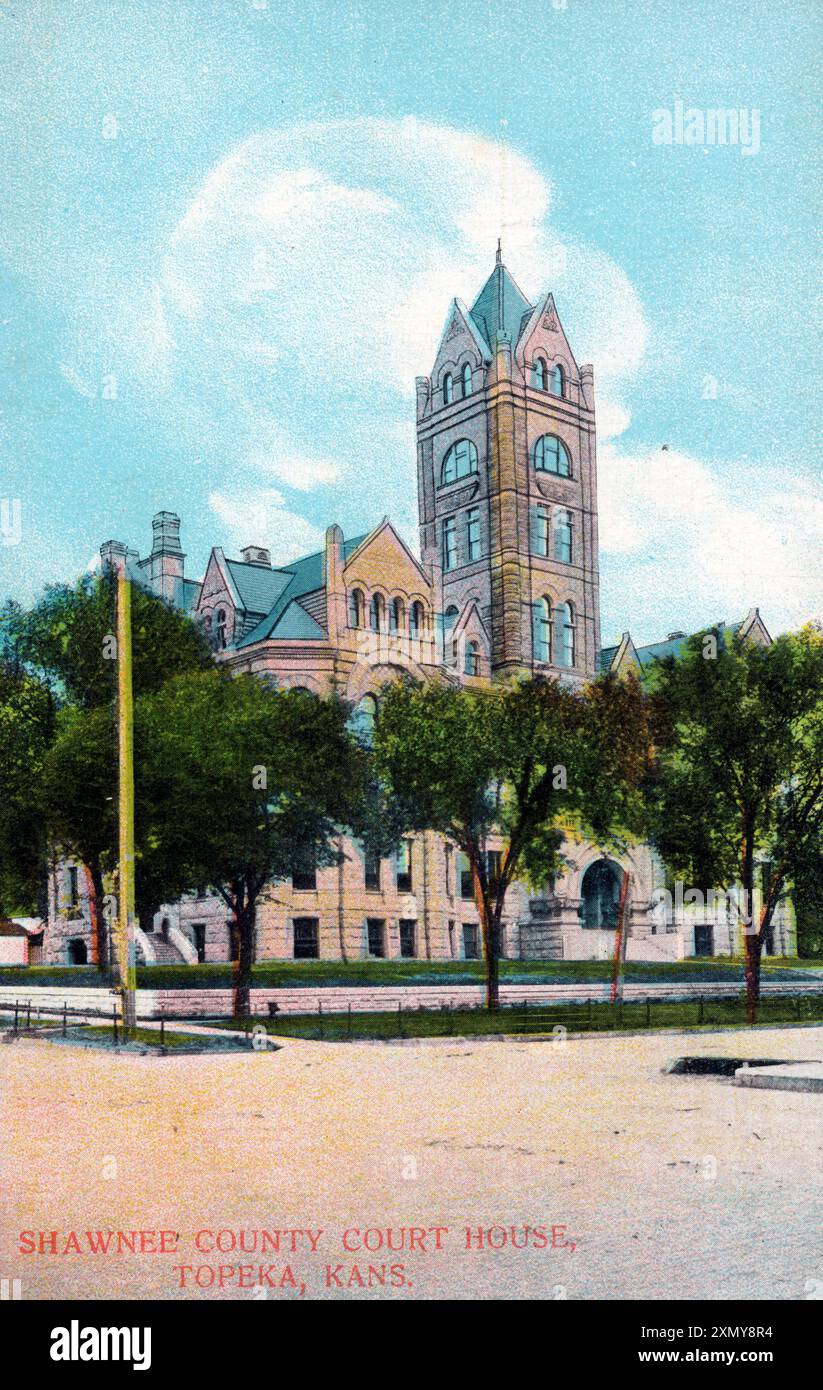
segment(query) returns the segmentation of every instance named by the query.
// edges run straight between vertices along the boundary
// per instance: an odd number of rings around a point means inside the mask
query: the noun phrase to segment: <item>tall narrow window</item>
[[[534,466],[536,470],[548,472],[567,477],[571,474],[570,456],[566,447],[558,437],[553,435],[542,435],[536,442],[534,449]]]
[[[416,601],[411,605],[410,614],[410,635],[414,638],[419,638],[422,634],[424,623],[424,612],[423,605],[420,601]]]
[[[444,458],[441,471],[441,483],[445,485],[478,472],[478,456],[476,447],[473,442],[467,439],[462,439],[455,442],[448,450]]]
[[[571,604],[563,603],[556,606],[554,617],[557,642],[556,665],[566,668],[574,667],[575,660],[575,639],[573,610]]]
[[[466,646],[464,668],[464,675],[478,677],[480,673],[479,666],[479,648],[477,642],[469,641]]]
[[[459,857],[460,891],[460,897],[464,900],[474,900],[474,887],[473,876],[469,860],[467,855],[461,853]]]
[[[572,516],[570,512],[564,509],[556,509],[553,515],[553,544],[554,558],[564,563],[571,563],[573,556],[572,531]]]
[[[364,622],[364,598],[361,589],[353,589],[349,596],[349,626],[353,628],[359,628],[363,626]]]
[[[370,851],[366,851],[364,858],[364,879],[366,891],[377,892],[381,891],[381,861],[379,856],[374,854]]]
[[[444,571],[449,571],[455,568],[457,563],[457,547],[456,524],[455,517],[444,519],[442,526],[442,561]]]
[[[532,388],[540,390],[546,390],[547,382],[547,365],[545,361],[541,356],[535,359],[532,368]]]
[[[470,395],[472,390],[472,370],[469,363],[465,363],[462,369],[462,393],[464,398]]]
[[[217,610],[215,617],[215,642],[218,650],[223,650],[226,646],[226,612],[223,608]]]
[[[565,375],[561,366],[558,364],[553,367],[550,376],[550,388],[551,392],[554,396],[562,398],[565,394]]]
[[[532,511],[532,551],[536,556],[549,557],[549,512],[547,507],[538,504]]]
[[[398,634],[403,632],[405,624],[405,611],[403,600],[396,596],[391,602],[390,611],[390,632],[393,634]]]
[[[315,918],[293,918],[293,958],[298,959],[315,959],[319,957],[319,921]]]
[[[375,720],[377,713],[377,701],[374,695],[366,694],[361,699],[352,712],[348,722],[350,730],[361,743],[367,746],[371,745],[373,738]]]
[[[551,608],[549,600],[545,597],[537,600],[534,606],[534,660],[538,662],[549,662],[551,658]]]
[[[416,919],[400,919],[399,924],[399,932],[400,954],[402,958],[414,958],[416,954]]]
[[[385,628],[385,606],[383,596],[376,592],[372,597],[370,609],[370,626],[373,631],[379,632]]]
[[[466,514],[466,558],[469,563],[481,558],[481,548],[480,513],[479,508],[472,508]]]
[[[412,842],[407,839],[401,842],[396,858],[396,887],[398,892],[407,893],[412,893]]]
[[[384,958],[386,954],[385,945],[385,922],[381,919],[367,919],[367,931],[368,953],[370,957],[379,958]]]
[[[79,901],[78,870],[76,866],[70,866],[67,871],[68,883],[68,903],[69,907],[74,908],[78,906]]]
[[[451,373],[446,373],[443,379],[443,404],[447,405],[452,403],[454,397],[453,378]]]
[[[450,664],[454,659],[454,648],[452,642],[452,633],[460,613],[456,606],[450,605],[444,612],[442,621],[443,641],[443,660]]]

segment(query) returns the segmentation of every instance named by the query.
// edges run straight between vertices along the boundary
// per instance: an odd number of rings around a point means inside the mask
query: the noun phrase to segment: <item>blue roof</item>
[[[249,611],[265,613],[263,619],[235,645],[240,649],[268,638],[310,640],[325,638],[326,634],[316,621],[295,600],[324,587],[324,551],[317,551],[275,571],[270,571],[229,561],[235,582],[239,584],[234,570],[257,569],[260,574],[271,577],[276,575],[280,582],[272,602],[264,609],[249,607]],[[343,551],[345,560],[367,538],[363,535],[344,542]]]
[[[514,347],[520,338],[522,330],[531,314],[533,307],[519,289],[505,266],[498,263],[469,311],[472,319],[492,352],[498,333],[506,334]]]
[[[242,603],[247,612],[263,615],[269,612],[272,606],[290,580],[289,571],[277,569],[227,559],[226,563]]]

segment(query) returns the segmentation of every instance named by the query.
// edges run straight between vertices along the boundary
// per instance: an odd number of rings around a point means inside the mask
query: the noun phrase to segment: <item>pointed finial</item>
[[[499,237],[498,239],[496,255],[496,265],[499,266],[502,264],[502,259],[501,238]]]

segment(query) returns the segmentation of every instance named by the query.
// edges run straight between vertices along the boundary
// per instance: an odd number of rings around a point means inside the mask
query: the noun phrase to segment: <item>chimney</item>
[[[271,568],[271,558],[269,550],[258,546],[248,546],[241,550],[241,552],[244,563],[260,567]]]
[[[179,516],[172,512],[166,511],[159,511],[152,519],[153,535],[152,556],[163,553],[168,554],[182,555],[179,533],[181,524]]]
[[[126,545],[118,541],[110,540],[100,545],[101,567],[103,574],[109,570],[117,572],[125,568],[128,552]]]

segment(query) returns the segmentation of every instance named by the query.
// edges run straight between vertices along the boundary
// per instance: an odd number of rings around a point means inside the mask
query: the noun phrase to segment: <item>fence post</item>
[[[646,1026],[649,1027],[651,1026],[651,999],[647,995],[646,1002]]]
[[[322,1040],[324,1036],[323,1027],[323,1017],[322,1000],[318,998],[319,1033],[320,1040]]]
[[[62,1035],[65,1037],[67,1033],[67,1004],[64,999],[63,1011],[62,1030]]]
[[[160,1026],[160,1043],[161,1047],[164,1046],[165,1036],[165,1015],[164,1010],[161,1009]]]
[[[14,1032],[16,1033],[18,1030],[18,1017],[19,1003],[16,999],[15,1003],[14,1014]]]
[[[113,1024],[113,1044],[116,1048],[118,1044],[117,1004],[115,1000],[112,1006]]]
[[[702,1024],[704,1021],[704,999],[702,995],[698,999],[698,1024]]]
[[[352,1036],[352,1006],[350,1000],[347,1007],[347,1032],[348,1040],[351,1040]]]
[[[403,1035],[402,1001],[402,996],[398,1002],[398,1034],[401,1038]]]

